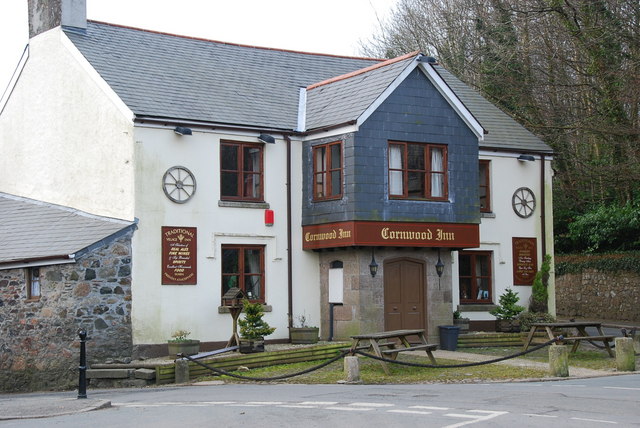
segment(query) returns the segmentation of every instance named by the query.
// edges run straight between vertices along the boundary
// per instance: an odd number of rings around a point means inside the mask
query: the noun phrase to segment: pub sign
[[[193,227],[178,227],[162,226],[162,285],[193,285],[197,283],[197,228]]]

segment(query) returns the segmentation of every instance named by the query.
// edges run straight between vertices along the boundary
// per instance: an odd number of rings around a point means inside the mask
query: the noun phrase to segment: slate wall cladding
[[[41,288],[41,298],[35,301],[26,301],[25,269],[0,270],[0,386],[0,390],[8,392],[74,388],[78,381],[79,347],[78,328],[85,328],[91,340],[87,341],[87,358],[89,363],[113,359],[129,359],[132,353],[131,310],[131,235],[130,233],[89,253],[73,264],[46,266],[40,268]]]
[[[303,174],[303,225],[352,220],[461,223],[480,223],[478,196],[478,139],[420,70],[416,69],[381,105],[360,128],[357,133],[305,142],[303,150],[303,164],[307,166]],[[396,141],[447,144],[448,150],[448,168],[449,202],[432,202],[388,199],[388,141]],[[343,139],[344,179],[344,195],[341,200],[317,202],[312,201],[312,146]]]

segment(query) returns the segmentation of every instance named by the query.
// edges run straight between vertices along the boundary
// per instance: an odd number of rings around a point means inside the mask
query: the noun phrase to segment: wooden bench
[[[530,345],[535,334],[538,329],[542,329],[546,331],[549,339],[554,339],[557,329],[573,329],[578,335],[563,337],[562,342],[573,342],[571,353],[575,352],[582,341],[597,341],[602,342],[610,357],[614,357],[614,354],[609,343],[613,340],[615,336],[605,335],[602,329],[601,323],[597,322],[570,322],[532,323],[531,329],[525,342],[524,351]],[[586,330],[587,327],[596,328],[598,335],[590,335]]]

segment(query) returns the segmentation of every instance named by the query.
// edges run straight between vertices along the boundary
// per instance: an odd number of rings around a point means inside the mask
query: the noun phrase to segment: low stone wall
[[[46,266],[40,267],[41,295],[38,300],[26,300],[25,269],[15,269],[0,271],[0,375],[0,390],[10,392],[74,388],[78,381],[79,349],[78,328],[84,328],[91,339],[87,341],[87,355],[89,363],[116,358],[126,359],[132,354],[131,309],[131,233],[89,253],[73,264]]]
[[[572,317],[624,321],[634,324],[640,323],[640,273],[625,271],[610,272],[591,268],[584,268],[580,272],[561,274],[556,273],[555,279],[557,315],[561,317]],[[563,258],[556,258],[556,262],[561,261]]]

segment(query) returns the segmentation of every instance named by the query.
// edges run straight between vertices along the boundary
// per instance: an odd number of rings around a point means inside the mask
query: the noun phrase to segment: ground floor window
[[[461,251],[458,256],[459,276],[459,296],[461,304],[488,304],[492,303],[492,294],[491,290],[492,278],[492,265],[491,260],[492,256],[492,252],[472,251]]]
[[[40,269],[36,267],[27,268],[25,273],[26,281],[26,291],[27,299],[31,300],[35,300],[39,299],[41,295],[40,286]]]
[[[264,295],[265,293],[264,286],[264,246],[238,245],[222,245],[222,296],[231,288],[236,287],[241,289],[249,301],[265,303]]]

